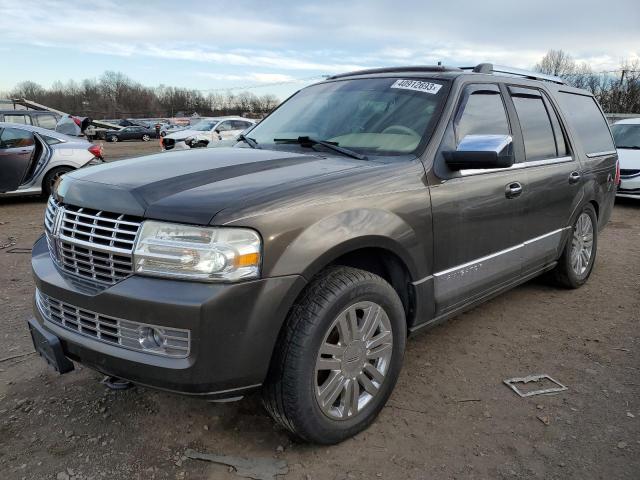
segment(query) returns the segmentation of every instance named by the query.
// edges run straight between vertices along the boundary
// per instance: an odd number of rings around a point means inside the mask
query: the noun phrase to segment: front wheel
[[[144,134],[142,137],[142,139],[144,142],[148,142],[150,140],[150,136],[148,134]]]
[[[274,419],[296,436],[306,441],[322,444],[333,444],[344,440],[367,428],[383,408],[394,387],[402,365],[406,338],[406,321],[402,303],[394,289],[382,278],[369,272],[349,267],[331,267],[316,277],[294,306],[281,333],[263,392],[263,403]]]
[[[111,136],[107,139],[111,142],[115,143],[119,141],[119,138],[116,136]]]
[[[557,284],[567,288],[577,288],[583,285],[588,279],[595,263],[597,248],[597,218],[595,210],[592,204],[587,204],[578,215],[573,224],[570,237],[560,258],[552,274]]]

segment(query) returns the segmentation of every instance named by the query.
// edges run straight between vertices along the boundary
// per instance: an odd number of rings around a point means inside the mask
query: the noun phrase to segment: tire
[[[142,139],[144,142],[148,142],[150,140],[150,136],[146,134],[145,133],[142,137]]]
[[[48,198],[51,194],[54,186],[59,177],[73,170],[72,168],[68,167],[59,167],[51,170],[46,174],[43,180],[42,185],[42,197]]]
[[[109,142],[117,143],[119,140],[120,139],[116,136],[109,136],[108,139]]]
[[[573,289],[578,288],[586,283],[592,271],[595,262],[597,250],[597,217],[593,204],[586,204],[577,216],[571,230],[571,236],[567,241],[565,247],[556,267],[552,270],[551,275],[555,283],[562,287]],[[586,260],[584,254],[581,256],[577,253],[584,247],[588,249],[589,239],[591,237],[591,249]],[[576,263],[580,256],[580,264]],[[590,236],[585,228],[591,232]]]
[[[314,278],[292,308],[280,334],[262,393],[264,406],[276,422],[304,441],[322,444],[336,444],[366,429],[383,408],[394,387],[402,365],[406,340],[406,321],[402,302],[393,288],[382,278],[369,272],[349,267],[330,267]],[[370,335],[365,335],[367,318],[375,318],[375,322],[369,323]],[[347,340],[346,331],[359,333],[349,333],[351,341]],[[338,392],[335,400],[329,392]],[[347,310],[355,321],[350,323]],[[357,328],[345,328],[350,324]],[[377,312],[376,316],[366,317]]]

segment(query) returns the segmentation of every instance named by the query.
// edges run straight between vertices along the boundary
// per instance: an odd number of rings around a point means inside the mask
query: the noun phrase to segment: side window
[[[532,161],[558,157],[556,146],[554,132],[548,112],[540,92],[534,89],[509,87],[511,95],[522,131],[525,149],[526,161]]]
[[[25,115],[21,114],[5,114],[4,119],[5,122],[9,123],[22,124],[26,124],[30,125],[31,123],[31,119]]]
[[[248,122],[242,121],[232,121],[233,129],[236,130],[244,130],[248,128],[252,125]]]
[[[48,129],[55,129],[57,122],[56,117],[53,115],[37,115],[35,118],[37,122],[38,126]]]
[[[603,115],[594,98],[590,96],[565,92],[558,93],[558,100],[562,108],[564,114],[566,115],[583,147],[586,154],[590,155],[613,152],[615,149],[608,125]]]
[[[462,101],[454,121],[454,125],[456,136],[456,142],[459,143],[466,135],[492,134],[509,135],[510,130],[504,103],[498,87],[494,85],[471,85],[466,87],[462,97]]]
[[[233,125],[232,127],[231,121],[224,121],[217,126],[217,130],[221,131],[220,132],[233,130]]]
[[[35,141],[32,132],[25,130],[14,128],[5,128],[0,134],[0,148],[26,148],[34,145]]]

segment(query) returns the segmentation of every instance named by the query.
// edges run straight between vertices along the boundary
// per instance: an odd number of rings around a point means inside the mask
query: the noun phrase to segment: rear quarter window
[[[591,155],[616,151],[613,142],[613,141],[606,121],[594,98],[589,96],[564,92],[560,92],[558,96],[559,103],[573,128],[587,155]]]
[[[57,120],[55,116],[53,115],[38,115],[35,117],[38,125],[39,126],[43,128],[50,129],[54,130],[57,124]]]

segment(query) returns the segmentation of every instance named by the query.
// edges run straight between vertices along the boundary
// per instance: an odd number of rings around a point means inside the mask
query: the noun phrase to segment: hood
[[[617,149],[620,168],[623,169],[640,169],[640,149],[621,149]]]
[[[287,189],[305,182],[313,182],[320,178],[365,166],[367,162],[343,157],[327,157],[288,152],[239,148],[222,148],[218,149],[197,149],[156,154],[136,159],[120,161],[76,170],[64,176],[57,190],[60,201],[74,205],[154,219],[204,225],[209,223],[216,214],[227,207],[244,203],[248,199],[281,194]]]
[[[164,138],[170,138],[175,140],[182,139],[186,138],[190,136],[205,135],[210,135],[211,131],[204,131],[188,129],[185,129],[170,133],[168,133]]]

